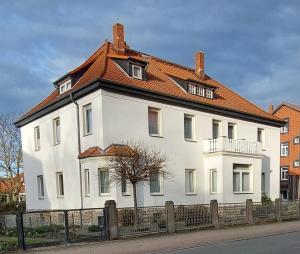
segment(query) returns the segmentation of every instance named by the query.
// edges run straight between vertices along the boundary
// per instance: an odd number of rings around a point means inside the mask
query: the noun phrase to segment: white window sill
[[[127,192],[122,193],[123,196],[131,196],[131,194]]]
[[[186,193],[184,194],[189,196],[192,195],[197,195],[197,193],[196,192],[192,192],[190,193]]]
[[[101,193],[100,196],[111,196],[111,193]]]
[[[232,192],[235,194],[253,194],[255,193],[248,191],[249,192],[244,191],[246,192]]]
[[[46,197],[40,197],[37,199],[42,200],[46,199],[44,198]]]
[[[150,193],[151,196],[163,196],[165,194],[161,193]]]
[[[61,142],[57,142],[59,143],[54,143],[54,146],[57,146],[61,144]]]
[[[35,151],[36,152],[40,151],[42,149],[40,148],[36,148]]]
[[[163,136],[159,134],[149,134],[150,137],[163,138]]]
[[[185,141],[190,142],[198,142],[194,139],[189,139],[185,138]]]
[[[65,197],[63,196],[57,196],[57,198],[61,199]]]
[[[93,132],[89,132],[91,133],[85,133],[84,132],[83,137],[89,136],[93,134]]]
[[[217,192],[210,192],[210,195],[217,195]]]

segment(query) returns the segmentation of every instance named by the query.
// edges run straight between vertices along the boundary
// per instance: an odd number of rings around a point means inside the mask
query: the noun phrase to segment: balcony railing
[[[205,140],[204,145],[204,150],[206,153],[221,152],[246,153],[244,154],[261,154],[262,152],[262,146],[260,142],[254,141],[243,140],[229,139],[226,137],[221,137],[217,139]]]

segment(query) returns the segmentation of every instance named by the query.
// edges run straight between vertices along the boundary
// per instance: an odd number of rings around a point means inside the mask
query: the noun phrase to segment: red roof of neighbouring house
[[[277,122],[282,122],[279,119],[253,104],[216,80],[206,74],[203,78],[196,74],[195,70],[163,59],[127,48],[121,53],[117,50],[111,42],[106,41],[103,45],[94,52],[88,59],[75,69],[65,75],[80,75],[72,89],[60,95],[57,88],[44,100],[25,114],[21,119],[25,119],[33,115],[48,106],[70,95],[70,93],[90,85],[93,81],[100,80],[110,81],[116,86],[130,87],[162,95],[171,96],[184,101],[188,101],[250,115]],[[191,94],[185,91],[175,83],[172,77],[179,78],[183,80],[190,80],[211,86],[216,88],[214,99],[210,99]],[[147,64],[146,73],[147,71],[147,80],[142,80],[134,79],[127,75],[118,65],[115,59],[134,59],[138,61],[142,61]]]
[[[24,173],[23,172],[21,173],[13,178],[14,179],[10,179],[4,178],[0,179],[0,193],[6,193],[10,192],[10,191],[12,184],[19,183],[19,191],[20,193],[24,193],[25,191],[24,177]]]
[[[79,154],[78,158],[81,159],[89,158],[94,157],[107,156],[124,155],[130,155],[128,154],[132,153],[132,149],[127,145],[117,144],[113,144],[109,146],[104,150],[103,150],[99,147],[98,146],[89,148],[83,152]]]

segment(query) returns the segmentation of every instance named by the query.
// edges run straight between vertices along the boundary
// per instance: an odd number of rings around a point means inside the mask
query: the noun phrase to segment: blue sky
[[[163,0],[142,1],[126,0],[94,1],[32,0],[1,1],[0,10],[0,112],[9,112],[22,113],[48,95],[53,88],[52,82],[56,79],[81,63],[106,39],[112,40],[112,24],[119,22],[125,24],[126,40],[131,48],[138,50],[188,66],[194,66],[194,52],[201,50],[205,52],[206,73],[265,109],[269,103],[277,104],[284,100],[300,105],[300,1],[220,0],[191,1]]]

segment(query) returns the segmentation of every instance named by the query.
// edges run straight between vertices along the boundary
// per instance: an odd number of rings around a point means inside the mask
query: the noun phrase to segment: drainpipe
[[[79,106],[77,102],[77,101],[74,100],[73,95],[74,94],[70,93],[70,100],[75,104],[76,108],[77,131],[78,149],[78,156],[81,152],[81,138],[80,127],[79,110]],[[81,209],[83,209],[83,201],[82,184],[82,170],[81,166],[80,159],[78,159],[79,165],[79,170],[80,188],[80,197]]]

